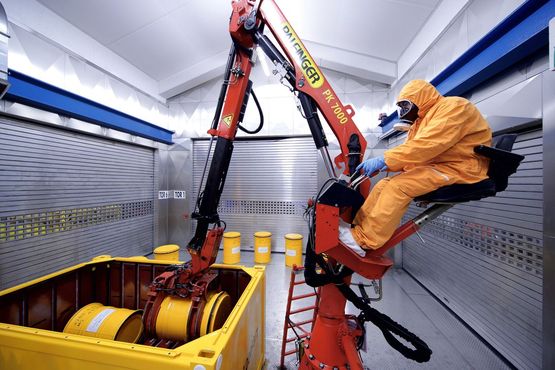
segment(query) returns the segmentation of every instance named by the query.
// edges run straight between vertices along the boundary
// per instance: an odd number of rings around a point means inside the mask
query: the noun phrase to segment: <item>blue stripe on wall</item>
[[[10,69],[8,79],[11,85],[5,96],[7,100],[21,103],[48,111],[65,115],[70,117],[89,122],[167,144],[172,144],[172,131],[163,128],[108,107],[28,76]]]

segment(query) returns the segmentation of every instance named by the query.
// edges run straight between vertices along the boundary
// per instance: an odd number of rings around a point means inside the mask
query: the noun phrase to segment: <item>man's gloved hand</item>
[[[374,172],[379,171],[384,171],[388,169],[385,163],[384,157],[382,156],[377,156],[379,157],[374,157],[366,160],[358,165],[356,169],[357,171],[361,169],[363,170],[363,174],[367,175],[368,176],[372,175]]]

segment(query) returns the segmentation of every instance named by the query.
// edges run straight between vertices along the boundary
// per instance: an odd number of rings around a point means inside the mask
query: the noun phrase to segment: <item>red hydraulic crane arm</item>
[[[259,10],[261,20],[266,24],[287,56],[290,62],[294,65],[296,82],[295,89],[310,96],[318,107],[339,142],[341,153],[334,161],[336,165],[344,168],[343,173],[350,175],[348,160],[351,155],[359,154],[359,163],[366,148],[366,141],[353,120],[355,112],[351,105],[343,105],[327,79],[319,68],[299,37],[274,0],[262,0]],[[357,137],[360,143],[360,151],[356,154],[349,150],[348,144],[352,137]]]
[[[342,173],[350,175],[361,160],[366,147],[366,141],[353,121],[354,109],[349,105],[343,104],[291,25],[287,20],[277,5],[274,0],[262,0],[258,2],[247,0],[237,0],[232,3],[233,11],[230,23],[230,32],[235,44],[248,51],[256,44],[263,49],[268,56],[274,63],[282,65],[290,74],[288,80],[299,98],[316,144],[317,148],[321,149],[327,146],[327,142],[317,114],[317,109],[320,111],[339,142],[341,152],[334,160],[335,166]],[[237,108],[236,102],[228,98],[232,92],[230,87],[218,130],[225,132],[227,138],[232,138],[233,124],[227,128],[221,124],[232,115],[236,117],[232,110]],[[279,44],[285,54],[286,60],[262,32],[266,25]],[[332,176],[338,172],[328,170]]]

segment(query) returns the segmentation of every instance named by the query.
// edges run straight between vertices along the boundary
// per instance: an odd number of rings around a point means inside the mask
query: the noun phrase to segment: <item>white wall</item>
[[[172,129],[173,125],[165,99],[158,95],[158,82],[87,35],[35,0],[3,0],[9,23],[9,43],[8,66],[11,69],[58,87],[167,129]]]
[[[280,84],[278,78],[272,75],[268,77],[264,74],[261,67],[256,65],[251,76],[255,93],[258,97],[264,113],[265,125],[259,136],[294,135],[311,134],[306,121],[301,115],[296,106],[293,94],[284,86]],[[343,103],[352,105],[356,112],[354,120],[361,131],[368,132],[377,127],[379,113],[387,111],[390,107],[386,106],[388,90],[386,85],[373,84],[353,77],[324,69],[324,74]],[[198,137],[207,136],[206,132],[211,125],[221,85],[222,78],[217,78],[194,89],[173,98],[168,101],[172,114],[177,114],[173,118],[181,123],[175,128],[177,137]],[[258,125],[259,117],[254,102],[251,97],[245,118],[245,127],[252,129]],[[331,130],[327,129],[328,139],[333,140]],[[328,127],[321,116],[323,127]],[[239,132],[238,136],[246,134]]]
[[[8,28],[10,33],[8,63],[9,68],[112,108],[168,129],[173,129],[167,105],[135,88],[87,61],[33,32],[11,23]]]

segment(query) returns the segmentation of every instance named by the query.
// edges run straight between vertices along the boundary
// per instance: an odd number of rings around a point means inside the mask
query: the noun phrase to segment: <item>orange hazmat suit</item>
[[[472,103],[462,97],[443,97],[434,86],[423,80],[413,80],[403,87],[397,101],[409,100],[419,108],[418,117],[410,129],[405,143],[384,152],[385,162],[390,171],[401,173],[383,179],[376,184],[355,217],[351,231],[356,242],[365,249],[378,249],[391,237],[413,198],[430,192],[444,186],[457,183],[475,183],[487,178],[489,160],[474,153],[474,147],[481,145],[491,146],[492,133],[488,123]]]

